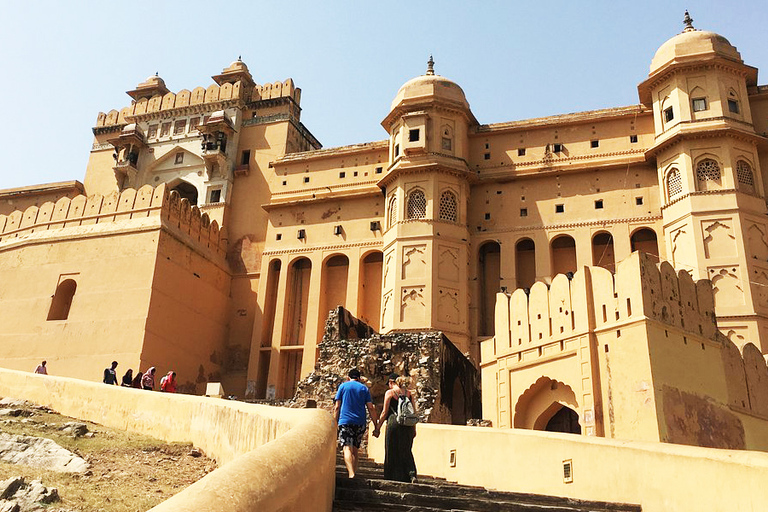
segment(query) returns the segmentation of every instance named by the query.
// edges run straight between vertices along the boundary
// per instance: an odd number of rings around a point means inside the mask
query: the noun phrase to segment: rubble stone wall
[[[290,405],[296,407],[316,406],[328,410],[332,409],[334,395],[340,384],[346,380],[350,368],[358,368],[363,376],[362,381],[369,385],[375,406],[380,410],[387,387],[388,377],[392,372],[411,377],[410,388],[415,395],[419,414],[424,422],[465,424],[467,419],[480,417],[479,373],[468,359],[440,331],[394,333],[384,335],[378,334],[343,308],[339,307],[331,312],[326,323],[324,337],[319,346],[319,357],[314,372],[298,384],[297,391]]]

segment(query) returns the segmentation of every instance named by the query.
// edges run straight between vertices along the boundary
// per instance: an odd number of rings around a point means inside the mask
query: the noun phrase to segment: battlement
[[[119,111],[112,109],[108,113],[100,112],[97,117],[96,127],[114,126],[134,122],[141,116],[163,112],[167,113],[171,111],[202,105],[207,107],[211,110],[217,110],[221,108],[221,103],[232,101],[252,102],[286,97],[291,98],[299,105],[301,89],[295,87],[292,79],[288,79],[282,82],[279,81],[262,85],[255,84],[251,89],[241,81],[223,83],[222,85],[212,84],[206,88],[200,87],[195,88],[191,91],[183,89],[177,93],[169,92],[141,98],[132,102],[130,106],[124,108]]]
[[[600,267],[585,267],[574,274],[571,279],[562,274],[555,277],[549,286],[543,282],[537,282],[529,290],[519,289],[510,294],[503,292],[497,294],[495,314],[495,339],[483,343],[482,362],[494,360],[498,357],[537,349],[540,356],[554,345],[562,348],[568,340],[592,331],[618,328],[622,325],[648,318],[717,342],[718,333],[714,309],[713,291],[709,280],[694,281],[686,271],[676,272],[667,261],[658,265],[644,253],[636,252],[619,263],[615,275]]]
[[[12,242],[22,242],[34,234],[87,226],[111,224],[116,228],[125,227],[125,223],[154,217],[159,218],[161,224],[198,249],[206,250],[221,258],[225,256],[227,248],[227,239],[224,230],[220,230],[216,221],[211,221],[206,213],[201,213],[197,206],[190,206],[188,199],[181,199],[176,191],[168,191],[164,183],[155,188],[146,185],[137,190],[131,188],[103,196],[98,194],[90,196],[80,195],[73,198],[63,197],[54,203],[46,202],[39,207],[30,205],[25,211],[17,210],[7,215],[0,215],[0,249]]]

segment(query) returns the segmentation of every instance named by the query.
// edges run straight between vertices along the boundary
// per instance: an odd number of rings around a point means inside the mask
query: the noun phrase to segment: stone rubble
[[[60,497],[56,488],[48,488],[44,486],[40,480],[34,480],[28,483],[25,482],[23,477],[13,477],[1,482],[0,483],[0,512],[30,512],[40,510],[51,510],[48,505],[59,501]]]

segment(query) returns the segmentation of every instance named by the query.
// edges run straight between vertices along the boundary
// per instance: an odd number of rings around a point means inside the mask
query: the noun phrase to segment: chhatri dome
[[[723,36],[713,32],[697,30],[693,26],[693,20],[687,10],[683,21],[685,25],[683,32],[673,37],[660,46],[653,58],[650,67],[650,75],[671,63],[681,63],[720,57],[740,63],[743,63],[740,55],[736,48]]]
[[[417,103],[422,100],[437,99],[445,101],[469,109],[469,105],[460,86],[454,82],[444,77],[435,74],[434,69],[434,59],[430,56],[427,69],[426,74],[414,78],[405,83],[398,91],[391,105],[391,110],[395,109],[398,105],[405,103]]]

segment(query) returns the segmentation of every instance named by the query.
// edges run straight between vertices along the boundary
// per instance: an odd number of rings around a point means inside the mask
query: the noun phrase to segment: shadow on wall
[[[393,372],[411,377],[410,389],[414,390],[420,415],[424,422],[465,425],[468,419],[481,417],[479,382],[480,376],[473,364],[440,332],[415,332],[380,335],[340,306],[329,314],[323,339],[318,348],[320,354],[314,371],[298,384],[297,391],[290,403],[291,407],[305,407],[308,401],[315,401],[319,407],[331,410],[336,389],[346,378],[348,370],[354,367],[359,368],[377,406],[381,408],[389,374]]]

